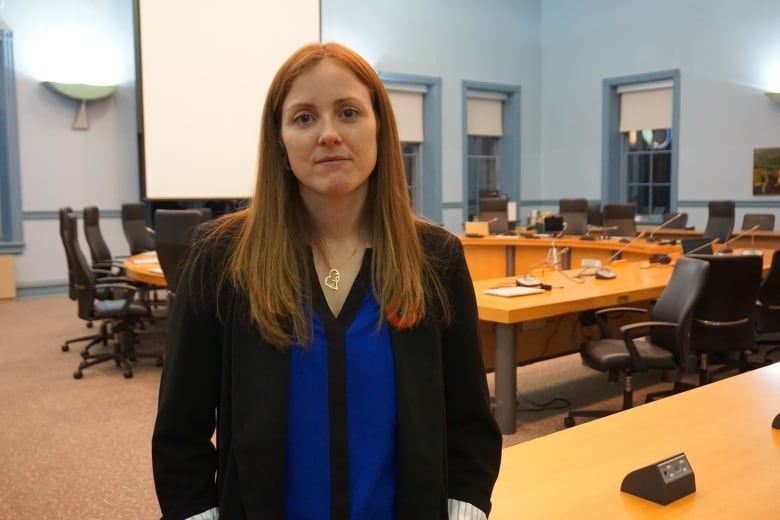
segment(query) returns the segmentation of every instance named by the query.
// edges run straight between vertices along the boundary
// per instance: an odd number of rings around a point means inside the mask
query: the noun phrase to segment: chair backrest
[[[775,220],[775,215],[772,213],[744,213],[741,230],[747,230],[752,228],[757,225],[759,230],[765,230],[770,231],[774,230]]]
[[[663,226],[667,229],[683,229],[687,227],[688,218],[688,214],[684,212],[665,212],[663,216],[663,223],[670,222]],[[675,220],[671,221],[674,217]]]
[[[630,203],[610,203],[603,206],[603,225],[606,227],[617,227],[617,230],[607,230],[606,235],[617,236],[632,237],[636,236],[636,227],[635,216],[636,210],[634,205]]]
[[[155,224],[156,234],[155,243],[159,261],[169,290],[175,293],[181,269],[192,241],[195,228],[202,222],[202,212],[196,209],[186,210],[174,210],[158,209],[155,213]]]
[[[588,217],[588,203],[587,199],[581,198],[575,198],[571,199],[559,199],[559,213],[563,218],[565,225],[564,234],[573,235],[583,235],[587,233]]]
[[[590,202],[588,205],[588,211],[587,224],[593,226],[603,226],[603,215],[601,206],[601,202]]]
[[[730,238],[734,228],[735,222],[735,202],[732,200],[721,200],[717,201],[710,201],[708,204],[708,220],[703,235],[706,238],[718,238],[721,243],[726,243]]]
[[[674,329],[663,327],[656,327],[651,330],[650,337],[653,344],[666,348],[673,352],[679,365],[684,367],[688,355],[691,324],[694,308],[706,283],[709,267],[708,262],[698,259],[681,257],[676,262],[668,284],[653,306],[652,317],[654,321],[663,321],[677,323],[678,327]]]
[[[479,221],[485,222],[489,222],[489,230],[491,234],[503,234],[508,232],[508,198],[500,196],[484,196],[479,198]]]
[[[151,234],[147,228],[146,217],[146,208],[144,203],[124,203],[121,207],[121,217],[123,230],[128,243],[131,255],[153,250],[155,249],[154,240]]]
[[[66,213],[65,218],[65,240],[63,241],[67,257],[72,268],[74,286],[78,303],[78,317],[90,321],[93,317],[94,304],[96,297],[96,276],[82,251],[78,238],[78,216],[73,213]]]
[[[759,333],[780,331],[780,248],[773,251],[770,267],[759,288],[756,318],[756,328]]]
[[[73,274],[73,269],[70,257],[67,253],[67,243],[70,239],[71,230],[67,215],[73,212],[72,208],[68,206],[64,206],[59,209],[59,231],[65,252],[68,274],[68,295],[71,300],[76,300],[77,296]]]
[[[694,310],[691,332],[691,349],[698,352],[727,351],[739,351],[755,347],[754,313],[763,271],[763,258],[758,255],[691,255],[696,258],[705,259],[709,264],[709,272],[707,281]]]
[[[83,227],[85,236],[93,263],[111,262],[113,258],[110,250],[104,239],[99,223],[99,210],[97,206],[86,206],[83,210]]]

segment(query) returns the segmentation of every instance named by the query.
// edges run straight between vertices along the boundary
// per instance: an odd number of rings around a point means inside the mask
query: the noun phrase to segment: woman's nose
[[[334,125],[334,124],[327,120],[323,120],[323,125],[318,142],[321,145],[327,145],[336,143],[340,142],[340,135]]]

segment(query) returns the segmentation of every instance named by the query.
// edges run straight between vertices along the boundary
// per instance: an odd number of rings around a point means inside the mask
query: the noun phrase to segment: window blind
[[[467,103],[467,117],[468,135],[501,137],[503,135],[502,112],[504,96],[500,94],[492,93],[483,93],[469,92]]]
[[[394,87],[388,87],[388,92],[396,119],[400,140],[403,142],[415,142],[419,143],[424,141],[424,115],[423,110],[424,92],[417,89],[414,90],[398,89]]]
[[[668,81],[628,85],[617,88],[620,96],[620,115],[619,130],[624,133],[633,130],[672,128],[672,83]]]

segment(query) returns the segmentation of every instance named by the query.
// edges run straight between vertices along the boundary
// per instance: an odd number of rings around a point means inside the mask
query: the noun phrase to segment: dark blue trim
[[[23,243],[20,170],[19,157],[17,103],[13,51],[13,35],[11,30],[4,26],[0,25],[0,243]]]

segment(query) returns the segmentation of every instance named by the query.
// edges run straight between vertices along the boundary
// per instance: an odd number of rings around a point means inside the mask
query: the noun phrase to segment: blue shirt
[[[396,485],[397,422],[394,362],[388,322],[377,331],[380,310],[369,286],[367,271],[363,269],[354,284],[338,318],[332,315],[317,284],[313,291],[313,332],[309,346],[294,345],[292,351],[289,405],[286,489],[287,518],[291,520],[307,519],[393,520]]]

